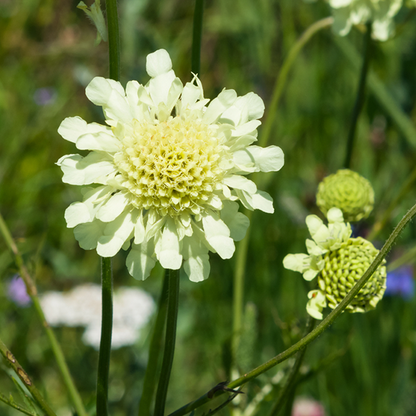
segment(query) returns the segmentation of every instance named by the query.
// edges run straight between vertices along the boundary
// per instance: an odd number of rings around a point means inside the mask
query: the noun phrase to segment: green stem
[[[101,336],[99,355],[97,381],[96,410],[98,416],[108,416],[108,382],[110,362],[113,315],[112,286],[113,286],[112,277],[112,262],[111,258],[101,258],[101,270],[102,292],[102,313]]]
[[[364,40],[363,59],[356,99],[353,110],[349,132],[347,140],[347,146],[346,157],[344,163],[345,168],[350,168],[354,144],[355,133],[358,120],[360,114],[364,103],[366,83],[371,53],[371,44],[372,22],[370,21],[366,25],[366,31]]]
[[[245,237],[239,244],[237,248],[233,289],[234,287],[233,296],[233,321],[232,344],[232,349],[233,365],[236,365],[235,360],[238,349],[242,331],[242,321],[244,297],[244,279],[248,247],[250,236],[250,228],[249,228]],[[251,220],[253,212],[249,211],[245,213],[250,220]]]
[[[80,395],[73,381],[63,353],[60,345],[58,342],[52,329],[48,324],[39,301],[36,286],[25,265],[22,257],[1,214],[0,215],[0,230],[9,248],[14,254],[16,264],[19,270],[19,274],[25,283],[27,292],[31,298],[37,314],[41,322],[47,336],[59,370],[63,380],[76,411],[79,416],[87,416],[87,413],[82,402]]]
[[[3,357],[5,361],[15,372],[28,390],[31,394],[34,400],[47,416],[56,416],[56,415],[34,385],[32,381],[17,360],[3,342],[0,339],[0,352]]]
[[[272,409],[271,408],[270,416],[277,416],[281,411],[287,400],[295,384],[296,378],[306,352],[307,346],[299,351],[296,356],[295,362],[289,373],[288,377],[285,384],[280,391],[277,399]],[[306,328],[305,335],[311,332],[315,326],[316,320],[311,317],[309,317]]]
[[[370,70],[368,76],[368,87],[382,106],[391,117],[400,131],[412,147],[416,148],[416,130],[411,119],[409,118],[397,104],[396,101],[388,91],[376,74]],[[359,55],[351,43],[346,38],[346,37],[334,36],[332,38],[346,58],[350,61],[351,64],[358,72],[360,59]]]
[[[413,218],[416,214],[416,206],[415,204],[399,223],[393,231],[380,251],[369,267],[360,279],[351,290],[333,311],[312,331],[298,342],[260,366],[251,371],[228,384],[226,387],[234,389],[244,384],[289,358],[314,340],[326,330],[345,309],[376,270],[392,247],[403,230]],[[210,391],[202,396],[198,399],[186,405],[169,415],[170,416],[182,416],[207,403],[215,397],[225,393],[225,391],[216,389],[215,392]]]
[[[108,31],[109,57],[109,74],[110,78],[116,81],[120,81],[120,47],[119,28],[118,17],[117,4],[117,0],[105,0],[106,7]]]
[[[22,413],[23,413],[30,416],[34,416],[36,415],[32,412],[15,403],[15,402],[8,399],[7,397],[0,393],[0,401],[21,412]]]
[[[139,405],[139,416],[150,416],[150,409],[155,393],[157,381],[157,369],[163,342],[163,332],[165,324],[167,309],[168,290],[169,278],[169,272],[167,269],[164,278],[158,306],[158,310],[156,319],[149,348],[149,356],[144,381],[143,389]]]
[[[402,256],[391,262],[387,267],[387,272],[390,272],[395,270],[405,265],[409,265],[415,263],[416,261],[416,247],[413,247],[402,255]]]
[[[202,34],[203,20],[204,4],[204,0],[195,0],[195,4],[193,24],[192,52],[191,63],[191,69],[192,73],[197,74],[200,78],[200,64],[201,48]]]
[[[155,409],[154,416],[164,416],[166,398],[173,361],[174,355],[176,336],[177,318],[178,312],[179,294],[180,270],[170,270],[169,273],[168,298],[166,331],[164,355],[162,365],[160,378],[156,395]]]
[[[288,74],[295,60],[299,53],[309,40],[319,31],[332,25],[333,21],[333,17],[328,17],[318,21],[313,24],[304,32],[291,49],[281,68],[275,83],[271,100],[268,110],[268,115],[263,127],[260,140],[259,141],[259,146],[265,147],[268,141],[274,124],[276,120],[276,113],[280,99],[287,81]]]
[[[405,195],[411,190],[416,179],[416,166],[412,172],[408,177],[408,178],[399,191],[397,195],[386,210],[383,211],[381,218],[375,222],[367,239],[371,241],[375,239],[375,238],[384,227],[389,220],[393,211]]]

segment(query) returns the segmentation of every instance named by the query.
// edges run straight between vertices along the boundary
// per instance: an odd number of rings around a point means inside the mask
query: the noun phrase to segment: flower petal
[[[284,166],[284,154],[280,147],[275,146],[271,146],[264,148],[257,146],[250,146],[244,149],[236,151],[233,155],[234,162],[239,166],[241,165],[249,167],[254,166],[256,173],[260,171],[265,172],[278,171]]]
[[[221,218],[230,230],[230,237],[235,241],[240,241],[245,237],[247,229],[251,221],[243,214],[238,211],[239,207],[238,203],[227,201],[223,201],[223,208],[221,211]]]
[[[230,230],[222,220],[218,218],[215,218],[210,215],[206,215],[202,220],[205,236],[209,244],[214,248],[221,258],[226,259],[231,258],[235,250],[235,246],[233,241],[230,237]]]
[[[146,56],[146,71],[150,77],[156,77],[160,75],[164,74],[168,72],[172,69],[172,62],[168,52],[164,49],[160,49]]]
[[[160,246],[160,250],[157,254],[158,259],[163,268],[168,269],[174,270],[178,270],[181,266],[182,262],[182,256],[180,253],[180,244],[178,235],[176,229],[175,222],[172,218],[168,218],[164,226],[162,233]]]
[[[96,218],[102,221],[107,223],[112,221],[120,215],[125,209],[130,202],[125,193],[119,192],[111,196],[107,202],[100,208],[96,214]]]
[[[125,242],[130,236],[134,228],[134,221],[135,219],[131,212],[126,212],[110,223],[104,223],[103,235],[98,239],[97,246],[97,253],[103,257],[113,257],[121,248]]]
[[[60,166],[64,174],[62,180],[65,183],[76,185],[86,185],[94,183],[100,183],[99,180],[104,180],[105,176],[113,173],[116,169],[109,156],[96,152],[91,152],[86,157],[76,154],[64,156],[58,160],[57,165]]]
[[[146,241],[139,245],[133,244],[132,248],[129,253],[126,259],[126,263],[129,274],[135,278],[139,280],[145,280],[149,276],[151,271],[156,263],[155,259],[152,257],[154,254],[154,246],[153,241]]]
[[[196,238],[185,238],[183,242],[183,246],[184,260],[183,267],[185,272],[191,281],[196,282],[203,281],[209,277],[210,269],[209,257],[207,248],[201,244],[200,240]]]

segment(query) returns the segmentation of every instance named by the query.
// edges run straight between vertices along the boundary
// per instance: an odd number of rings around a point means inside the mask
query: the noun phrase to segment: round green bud
[[[325,177],[318,187],[317,198],[317,204],[323,213],[326,215],[330,208],[334,207],[339,208],[343,212],[345,221],[350,222],[358,221],[369,216],[373,208],[374,202],[374,191],[369,181],[357,173],[348,169],[339,170],[334,174]]]
[[[359,280],[375,258],[379,251],[368,241],[360,237],[356,238],[351,238],[342,244],[338,250],[328,252],[323,257],[325,264],[323,269],[318,276],[318,283],[319,287],[325,295],[329,307],[333,309],[339,304],[355,284]],[[386,274],[385,259],[377,269],[352,301],[347,307],[348,312],[365,312],[375,308],[377,304],[383,297],[386,287]]]

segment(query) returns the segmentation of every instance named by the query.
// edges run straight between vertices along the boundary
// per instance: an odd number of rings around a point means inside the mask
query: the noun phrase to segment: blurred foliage
[[[267,108],[281,64],[293,44],[307,27],[330,13],[324,3],[307,4],[299,0],[211,0],[206,2],[200,76],[207,96],[213,98],[224,87],[235,89],[241,95],[254,90],[266,103],[266,116],[275,118],[271,143],[283,148],[287,165],[269,181],[269,191],[275,199],[275,214],[254,213],[246,272],[245,299],[251,309],[249,328],[256,322],[256,329],[243,335],[248,347],[243,372],[274,356],[300,338],[306,318],[305,303],[309,285],[292,272],[283,270],[282,259],[288,252],[303,252],[307,232],[303,220],[308,213],[317,213],[315,194],[319,180],[341,168],[358,75],[339,50],[329,29],[316,34],[296,60],[277,113],[267,115]],[[96,253],[81,251],[62,217],[67,206],[80,197],[79,190],[61,183],[61,173],[55,163],[62,155],[75,152],[73,144],[65,141],[56,132],[64,117],[78,115],[90,122],[103,120],[101,110],[88,102],[83,89],[93,77],[108,75],[107,43],[95,46],[96,30],[77,6],[78,1],[0,0],[0,209],[37,281],[39,291],[68,289],[81,282],[99,282],[99,263]],[[382,301],[374,312],[363,315],[344,315],[323,335],[309,347],[301,373],[305,379],[296,393],[313,396],[324,404],[328,415],[397,416],[414,415],[416,328],[414,320],[416,301],[391,297]],[[198,285],[182,279],[177,347],[168,399],[169,412],[203,394],[219,382],[230,378],[231,307],[234,260],[224,261],[213,255],[211,277]],[[131,78],[146,83],[145,55],[161,47],[170,51],[176,73],[184,82],[191,79],[190,68],[193,2],[180,1],[119,0],[122,41],[122,84]],[[364,236],[387,207],[415,167],[415,151],[401,134],[376,98],[369,94],[359,122],[352,167],[372,182],[376,195],[375,212],[358,227]],[[0,238],[0,335],[60,415],[71,415],[68,400],[44,332],[31,308],[19,308],[6,298],[7,282],[17,269],[2,239]],[[407,19],[407,10],[398,15],[399,35],[386,43],[373,45],[372,66],[398,104],[412,120],[416,120],[416,19]],[[148,339],[145,335],[134,347],[113,351],[110,379],[111,415],[136,415],[146,361]],[[56,330],[77,385],[89,409],[93,407],[97,352],[81,343],[81,329],[61,328]],[[158,297],[163,272],[158,268],[146,282],[135,282],[125,270],[123,253],[114,259],[115,285],[137,285]],[[416,198],[415,186],[402,200],[378,238],[380,245]],[[277,373],[286,371],[288,363],[284,363],[246,387],[245,403]],[[416,245],[415,227],[406,230],[400,244],[402,252]],[[4,371],[0,377],[0,391],[7,394],[16,390]],[[362,34],[354,29],[348,39],[361,51]],[[274,389],[258,414],[266,414],[278,387]],[[326,358],[338,352],[338,356],[320,371],[315,371]],[[0,413],[5,416],[18,414],[0,403]]]

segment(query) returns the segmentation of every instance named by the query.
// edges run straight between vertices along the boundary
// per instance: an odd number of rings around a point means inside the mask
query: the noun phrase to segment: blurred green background
[[[245,303],[249,304],[241,363],[242,373],[260,364],[299,340],[306,321],[306,295],[310,286],[300,275],[283,269],[282,260],[287,253],[305,252],[304,240],[309,236],[303,219],[310,213],[320,214],[315,205],[315,193],[320,179],[342,167],[346,140],[359,74],[343,53],[329,28],[317,34],[300,53],[290,74],[277,114],[267,114],[267,109],[281,65],[294,43],[308,26],[331,13],[325,3],[307,4],[300,0],[208,0],[205,7],[201,75],[206,97],[213,98],[225,87],[235,89],[240,96],[253,90],[265,100],[267,117],[275,119],[269,144],[279,145],[285,153],[285,165],[281,171],[270,175],[267,190],[274,198],[275,214],[254,213],[245,276]],[[73,0],[0,0],[0,209],[42,293],[49,290],[67,290],[84,282],[99,282],[99,259],[95,252],[81,251],[62,215],[67,206],[81,197],[79,189],[63,184],[56,162],[62,155],[76,152],[74,145],[61,139],[56,130],[65,117],[78,115],[90,122],[103,122],[101,110],[88,101],[83,90],[94,76],[108,76],[107,43],[95,44],[96,30]],[[329,416],[416,416],[415,298],[391,297],[384,299],[373,312],[363,315],[343,314],[335,324],[309,347],[301,372],[305,377],[295,393],[321,400]],[[224,261],[212,254],[212,271],[209,280],[196,284],[182,279],[177,346],[168,402],[170,412],[205,393],[220,381],[230,379],[229,355],[232,326],[232,300],[235,259]],[[122,84],[133,78],[146,84],[145,56],[162,47],[170,52],[176,74],[185,82],[190,80],[190,58],[194,2],[179,0],[120,0]],[[392,115],[370,90],[358,126],[352,168],[371,180],[376,192],[376,207],[369,219],[359,225],[359,232],[365,235],[394,199],[416,165],[415,147]],[[0,238],[0,335],[60,416],[71,415],[71,408],[41,325],[31,308],[20,308],[7,298],[7,284],[17,269],[4,241]],[[412,123],[416,120],[416,21],[405,8],[397,17],[398,37],[381,44],[373,44],[371,66],[391,96],[392,101]],[[146,363],[149,327],[135,346],[113,351],[110,379],[111,415],[136,415]],[[73,375],[88,408],[93,408],[97,352],[81,343],[82,328],[58,328],[57,332]],[[130,278],[124,265],[125,253],[119,253],[114,260],[115,286],[138,286],[158,298],[163,271],[157,268],[145,283]],[[416,198],[415,187],[411,185],[376,240],[379,247]],[[286,362],[245,387],[246,395],[240,400],[242,408],[276,373],[285,374]],[[415,246],[416,232],[414,224],[405,231],[389,260]],[[0,392],[18,396],[5,372],[0,370]],[[363,34],[353,28],[347,39],[358,52],[362,49]],[[258,414],[266,414],[279,390],[277,385]],[[0,415],[9,416],[19,414],[0,402]],[[230,407],[219,414],[230,415]]]

